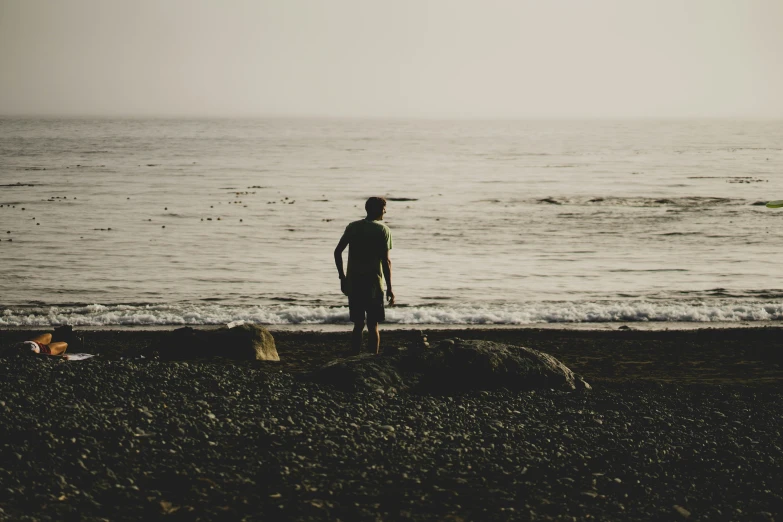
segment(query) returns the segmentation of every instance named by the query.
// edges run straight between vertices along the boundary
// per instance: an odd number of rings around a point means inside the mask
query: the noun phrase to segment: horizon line
[[[515,116],[464,116],[442,115],[352,115],[318,114],[203,114],[177,113],[143,113],[139,114],[117,113],[0,113],[0,119],[159,119],[182,120],[273,120],[389,120],[448,121],[613,121],[693,121],[697,120],[714,121],[739,121],[783,121],[783,115],[768,116],[750,115],[682,115],[648,116],[637,115],[629,116],[590,116],[584,115],[562,116],[523,115]]]

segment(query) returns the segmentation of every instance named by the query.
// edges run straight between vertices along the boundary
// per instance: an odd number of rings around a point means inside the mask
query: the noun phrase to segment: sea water
[[[277,325],[347,322],[346,298],[341,294],[332,252],[348,222],[364,217],[364,201],[375,194],[388,198],[386,221],[393,233],[393,283],[398,305],[386,312],[390,322],[404,324],[518,324],[623,321],[769,321],[783,319],[783,272],[780,261],[783,211],[764,208],[763,201],[783,198],[783,121],[454,121],[329,119],[168,120],[164,119],[41,119],[3,118],[0,127],[0,326],[217,324],[240,320]]]

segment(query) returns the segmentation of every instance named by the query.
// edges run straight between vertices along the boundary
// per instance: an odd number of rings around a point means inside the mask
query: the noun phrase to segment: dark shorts
[[[371,297],[370,292],[353,292],[349,297],[349,308],[351,321],[355,323],[365,321],[365,314],[367,323],[380,323],[385,321],[384,297],[381,291],[375,297]]]
[[[35,341],[33,341],[39,348],[39,353],[43,354],[47,354],[51,355],[51,350],[49,346],[50,345],[40,343]]]

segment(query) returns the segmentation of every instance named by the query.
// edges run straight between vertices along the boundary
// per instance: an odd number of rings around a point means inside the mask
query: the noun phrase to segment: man
[[[391,279],[391,264],[389,253],[392,247],[392,237],[390,229],[382,222],[386,209],[386,199],[379,197],[370,197],[365,205],[367,215],[365,219],[353,222],[348,225],[334,252],[334,256],[341,284],[341,290],[349,299],[350,320],[354,323],[351,344],[351,354],[361,353],[362,335],[366,319],[369,335],[369,350],[380,354],[380,337],[378,324],[385,320],[383,292],[383,281],[386,280],[386,297],[391,307],[394,303]],[[342,252],[350,244],[347,275],[343,269]]]
[[[52,333],[44,333],[30,340],[19,343],[14,347],[18,353],[31,353],[57,356],[61,356],[66,359],[69,357],[65,353],[69,344],[65,342],[52,342]]]

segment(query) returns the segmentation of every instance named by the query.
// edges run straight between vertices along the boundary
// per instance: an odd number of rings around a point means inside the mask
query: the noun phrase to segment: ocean
[[[783,272],[776,254],[782,240],[783,211],[764,208],[763,202],[783,198],[783,121],[454,121],[326,119],[49,119],[1,118],[0,135],[0,326],[78,326],[220,324],[240,320],[272,325],[328,325],[348,322],[347,302],[340,292],[332,252],[348,222],[364,217],[364,199],[375,194],[388,198],[386,221],[393,233],[393,282],[398,305],[386,311],[389,323],[452,325],[636,322],[769,322],[783,319]]]

